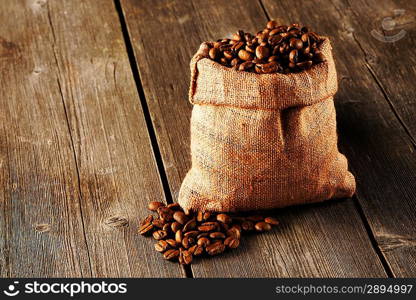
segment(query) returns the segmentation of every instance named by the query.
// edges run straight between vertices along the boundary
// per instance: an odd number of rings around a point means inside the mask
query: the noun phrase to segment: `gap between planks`
[[[150,113],[145,96],[140,77],[140,73],[138,69],[136,59],[131,41],[129,35],[121,4],[119,0],[114,0],[115,9],[119,18],[122,33],[130,65],[139,97],[145,120],[149,134],[150,139],[153,152],[157,166],[159,175],[162,183],[163,191],[165,195],[166,202],[170,204],[174,202],[165,170],[161,154],[157,140],[155,130],[152,123]],[[193,278],[192,267],[183,265],[182,268],[183,273],[186,278]]]

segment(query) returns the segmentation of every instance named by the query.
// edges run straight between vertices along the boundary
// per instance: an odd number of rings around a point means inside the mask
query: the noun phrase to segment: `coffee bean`
[[[247,61],[243,63],[239,65],[239,66],[238,70],[242,71],[246,71],[254,67],[254,66],[253,62],[249,61]]]
[[[182,246],[187,249],[194,244],[195,244],[195,239],[191,237],[187,236],[185,236],[182,240]]]
[[[245,231],[252,231],[256,228],[254,228],[254,223],[250,221],[244,221],[241,225],[241,226],[244,232]]]
[[[173,239],[166,239],[165,241],[167,242],[169,246],[173,248],[177,248],[179,245],[180,244]]]
[[[279,223],[279,221],[275,218],[271,217],[267,217],[263,220],[267,223],[273,225],[278,225]]]
[[[154,246],[156,251],[158,252],[162,252],[166,251],[169,247],[169,244],[165,241],[163,240],[161,240],[157,242]]]
[[[278,25],[276,20],[272,20],[268,22],[266,26],[267,26],[268,29],[274,29]]]
[[[158,230],[154,232],[153,233],[153,238],[157,240],[160,240],[165,238],[166,236],[167,238],[167,232],[164,230]]]
[[[182,230],[178,230],[177,232],[176,230],[175,236],[175,240],[177,243],[181,243],[183,238],[183,235]]]
[[[271,225],[267,223],[262,221],[263,222],[259,222],[255,224],[255,229],[260,232],[262,232],[271,230]]]
[[[184,226],[183,228],[183,232],[185,232],[190,231],[195,229],[197,224],[196,223],[196,219],[192,218],[194,219],[189,220]]]
[[[197,222],[202,222],[203,220],[203,212],[202,211],[198,211],[197,214],[197,218],[196,216]]]
[[[184,232],[184,237],[190,237],[195,238],[199,235],[199,231],[189,231],[185,233]]]
[[[210,233],[209,237],[213,239],[224,239],[226,237],[224,233],[220,232],[214,232]]]
[[[211,48],[209,52],[209,57],[213,60],[217,60],[219,57],[220,53],[219,49],[215,48]]]
[[[148,205],[148,209],[152,211],[157,211],[158,208],[164,206],[165,206],[165,204],[161,202],[157,201],[152,201],[154,202],[150,202]]]
[[[188,221],[188,217],[186,216],[184,212],[180,211],[176,211],[173,215],[174,220],[182,225],[183,225]]]
[[[225,251],[225,246],[224,244],[220,242],[216,242],[216,243],[209,245],[206,247],[206,251],[209,255],[214,256],[212,255],[217,255]]]
[[[163,255],[163,257],[167,260],[173,260],[178,258],[180,253],[179,250],[175,249],[170,249],[166,251],[165,251]]]
[[[200,233],[197,237],[197,239],[204,237],[209,237],[209,232],[204,232]]]
[[[313,56],[313,60],[316,62],[324,62],[325,60],[325,58],[322,52],[318,51],[315,51],[314,55]]]
[[[290,47],[298,50],[303,48],[303,44],[302,40],[295,38],[291,38],[289,44],[290,42]]]
[[[293,50],[289,53],[289,58],[290,62],[295,63],[298,61],[298,51],[295,49]]]
[[[240,51],[239,49],[238,56],[239,58],[244,61],[248,61],[253,59],[254,58],[252,54],[249,52],[245,50],[241,49]]]
[[[151,233],[154,227],[153,224],[149,223],[147,223],[139,227],[139,233],[142,235],[146,235]]]
[[[202,237],[198,239],[197,244],[200,246],[205,247],[211,244],[210,240],[209,239],[205,237]]]
[[[240,240],[234,237],[230,236],[231,237],[227,237],[224,241],[224,245],[228,247],[229,248],[234,249],[238,247],[240,243]]]
[[[148,215],[140,224],[140,225],[144,225],[150,223],[152,223],[153,219],[153,216],[152,215]]]
[[[304,61],[296,64],[297,67],[301,69],[308,69],[312,66],[313,62],[310,60],[308,61]]]
[[[241,235],[241,230],[237,229],[239,228],[234,227],[230,229],[226,233],[228,237],[233,237],[237,239],[240,239]]]
[[[192,261],[192,254],[187,250],[181,250],[179,254],[179,263],[185,265],[189,265]]]
[[[167,207],[172,210],[179,210],[181,209],[179,203],[170,203],[172,204],[168,204]]]
[[[267,74],[270,73],[274,73],[278,71],[279,67],[278,63],[274,61],[272,61],[272,62],[264,64],[261,66],[262,72]]]
[[[162,222],[164,221],[160,219],[154,219],[152,222],[153,225],[158,228],[162,229],[165,223],[166,222]]]
[[[258,46],[256,49],[256,57],[261,60],[265,59],[266,58],[270,55],[270,51],[268,47],[264,46]]]
[[[199,256],[204,252],[204,248],[202,246],[196,245],[192,245],[194,246],[190,247],[188,251],[190,251],[191,252],[193,256]]]
[[[179,223],[175,221],[176,222],[172,222],[171,224],[171,228],[172,232],[176,233],[176,231],[180,230],[182,227],[183,226]]]
[[[204,222],[206,223],[202,223],[199,227],[198,225],[198,230],[205,232],[213,231],[217,229],[218,227],[218,223],[214,222]]]

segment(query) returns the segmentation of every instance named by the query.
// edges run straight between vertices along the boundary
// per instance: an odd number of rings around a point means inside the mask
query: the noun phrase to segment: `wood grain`
[[[0,6],[0,18],[2,22],[0,29],[0,214],[0,277],[70,277],[91,276],[88,252],[83,229],[76,166],[71,145],[71,141],[57,79],[57,70],[51,45],[53,38],[49,25],[47,11],[38,2],[15,1],[11,2],[1,1]]]
[[[189,60],[199,44],[205,40],[214,40],[229,35],[238,29],[254,32],[263,27],[267,20],[259,3],[252,1],[168,1],[162,2],[123,0],[122,4],[139,69],[144,91],[171,189],[175,199],[182,179],[190,166],[189,141],[189,120],[191,107],[186,100],[189,85]],[[192,266],[193,276],[198,277],[286,277],[290,276],[333,277],[380,277],[387,276],[372,246],[358,214],[351,200],[326,203],[312,206],[296,207],[279,211],[278,215],[282,220],[284,225],[270,234],[247,237],[240,249],[221,257],[200,261]]]
[[[300,6],[302,2],[264,0],[263,3],[271,18],[281,15],[281,11],[289,12],[285,21],[298,20],[313,25],[318,32],[330,36],[333,44],[340,84],[336,99],[336,107],[338,115],[338,127],[342,151],[347,155],[358,185],[357,196],[376,240],[393,274],[398,277],[414,277],[416,273],[416,251],[414,240],[415,236],[416,178],[415,173],[416,165],[415,152],[411,139],[391,108],[368,66],[368,56],[363,51],[362,44],[371,43],[370,30],[366,31],[358,20],[345,1],[335,1],[330,5],[326,2],[302,3],[303,9],[295,11],[289,8]],[[370,6],[362,5],[356,8],[364,16],[372,15],[370,11],[378,6],[374,4]],[[389,80],[389,85],[393,86],[396,82],[401,80],[401,75],[388,79],[386,72],[383,80]],[[379,52],[375,59],[381,61],[390,55]],[[398,99],[404,95],[394,97]],[[409,99],[414,99],[414,94]],[[380,68],[377,72],[382,72]]]
[[[58,66],[62,97],[67,115],[79,172],[82,209],[93,277],[181,277],[181,268],[174,264],[166,264],[153,247],[154,242],[145,240],[137,234],[138,221],[147,215],[146,207],[149,201],[165,199],[150,143],[147,129],[127,54],[117,13],[112,1],[93,1],[69,0],[50,2],[47,7],[50,17],[50,24],[55,36],[53,46]]]

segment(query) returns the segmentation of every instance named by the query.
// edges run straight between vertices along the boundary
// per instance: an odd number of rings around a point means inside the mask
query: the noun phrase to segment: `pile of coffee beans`
[[[148,216],[140,223],[139,232],[142,235],[152,236],[157,241],[154,246],[155,250],[163,254],[164,259],[173,261],[177,261],[181,264],[190,265],[194,257],[205,255],[211,256],[220,254],[229,249],[237,248],[240,244],[240,238],[243,233],[254,232],[262,232],[271,230],[272,226],[280,224],[274,217],[265,217],[258,215],[240,216],[221,213],[200,212],[186,212],[176,203],[166,205],[161,202],[154,201],[149,203],[148,209],[157,214]]]
[[[302,27],[298,24],[284,25],[280,25],[274,20],[268,22],[266,28],[260,31],[255,35],[240,30],[230,38],[221,39],[211,45],[209,50],[205,53],[206,57],[218,62],[223,65],[241,71],[254,72],[259,74],[274,73],[287,73],[303,71],[310,68],[313,65],[325,61],[324,55],[319,49],[322,38],[306,26]]]

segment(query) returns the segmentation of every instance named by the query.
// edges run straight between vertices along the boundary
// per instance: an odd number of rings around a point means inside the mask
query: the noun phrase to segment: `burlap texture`
[[[337,77],[329,40],[326,37],[320,47],[327,60],[303,72],[291,74],[259,74],[235,71],[204,57],[207,50],[207,43],[203,43],[191,62],[191,84],[189,96],[190,102],[194,105],[191,120],[191,146],[192,166],[181,186],[178,200],[181,206],[187,209],[217,211],[241,211],[277,208],[291,205],[323,201],[327,199],[349,197],[355,193],[355,179],[348,169],[346,157],[338,151],[337,143],[336,118],[333,96],[337,90]]]

